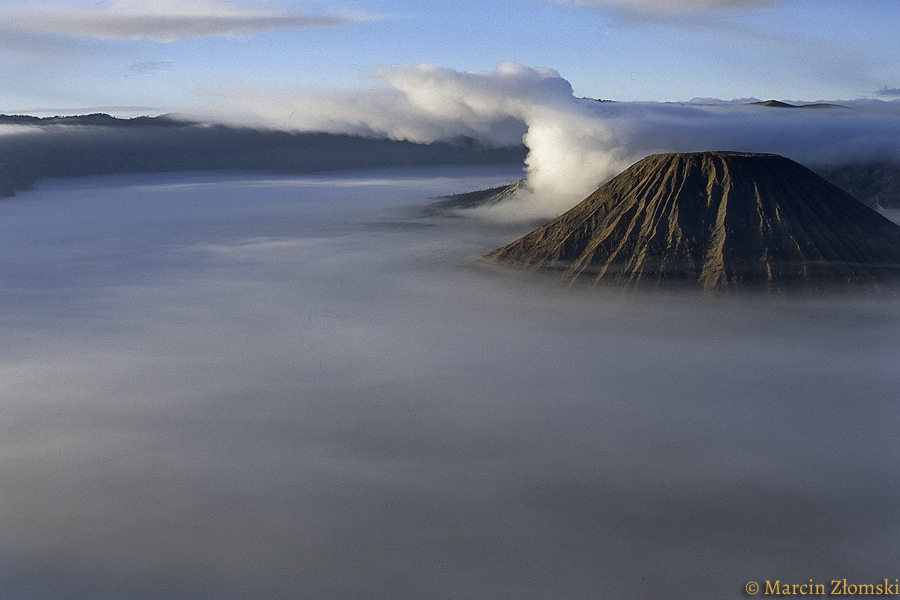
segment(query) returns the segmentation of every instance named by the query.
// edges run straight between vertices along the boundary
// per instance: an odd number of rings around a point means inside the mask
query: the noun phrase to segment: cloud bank
[[[221,600],[448,599],[547,600],[740,598],[745,581],[766,579],[875,582],[896,572],[900,448],[896,443],[900,300],[896,296],[791,298],[637,294],[559,288],[459,266],[525,232],[461,219],[408,217],[436,194],[497,184],[517,169],[490,174],[435,169],[352,176],[140,175],[42,182],[35,190],[0,204],[0,382],[0,585],[4,598],[87,600]]]
[[[64,34],[110,40],[147,40],[166,43],[184,39],[224,36],[240,37],[257,35],[280,30],[332,29],[349,26],[375,18],[361,13],[329,14],[303,13],[290,10],[261,7],[244,3],[209,0],[164,0],[152,3],[139,0],[116,0],[97,7],[74,9],[69,7],[22,5],[9,7],[1,13],[7,27],[30,33],[51,34]]]
[[[245,86],[207,92],[211,100],[206,114],[228,122],[299,131],[325,131],[426,142],[466,135],[497,146],[524,142],[530,150],[526,161],[529,183],[535,194],[534,209],[541,217],[566,209],[631,164],[652,153],[721,150],[779,153],[807,165],[859,163],[877,160],[900,160],[900,102],[866,101],[841,102],[841,106],[820,109],[778,108],[731,102],[679,103],[618,103],[576,98],[571,84],[556,71],[504,61],[493,72],[467,73],[427,64],[376,70],[369,84],[349,89],[297,88],[270,89]]]

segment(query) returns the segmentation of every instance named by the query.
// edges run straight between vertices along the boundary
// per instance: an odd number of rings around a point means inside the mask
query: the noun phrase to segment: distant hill
[[[768,100],[749,103],[747,104],[752,105],[779,108],[803,108],[812,109],[835,108],[848,108],[846,106],[830,103],[819,103],[797,104],[791,104],[775,100]]]
[[[188,122],[164,116],[121,119],[102,114],[45,118],[0,115],[0,126],[11,126],[15,132],[0,134],[0,195],[10,196],[15,190],[26,189],[41,178],[91,175],[199,170],[241,170],[280,173],[301,173],[378,167],[523,163],[527,152],[524,145],[498,148],[485,145],[470,138],[460,138],[428,144],[327,133],[295,133]]]
[[[482,190],[451,195],[442,197],[430,206],[430,210],[467,209],[494,205],[513,198],[519,191],[526,188],[526,180],[523,178],[509,184]]]
[[[41,117],[26,115],[10,115],[0,114],[0,125],[29,125],[36,126],[59,125],[97,126],[116,127],[133,127],[137,125],[148,125],[168,127],[179,127],[190,123],[186,121],[177,119],[167,115],[163,115],[155,117],[143,116],[126,119],[119,118],[103,113],[95,113],[84,115]]]
[[[485,257],[489,260],[534,269],[555,269],[565,281],[637,283],[691,282],[710,288],[749,285],[776,287],[791,285],[816,286],[839,282],[877,283],[900,275],[900,228],[808,169],[788,159],[776,155],[721,152],[653,155],[637,162],[560,217]]]

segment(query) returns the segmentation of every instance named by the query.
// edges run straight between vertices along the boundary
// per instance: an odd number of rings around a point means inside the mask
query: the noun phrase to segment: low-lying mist
[[[898,578],[898,471],[900,298],[893,294],[786,296],[567,289],[511,272],[473,267],[474,259],[522,234],[527,227],[423,211],[431,197],[508,183],[521,175],[512,167],[383,171],[300,177],[184,174],[49,180],[0,203],[0,523],[0,587],[9,598],[355,599],[742,598],[748,581],[877,583]]]

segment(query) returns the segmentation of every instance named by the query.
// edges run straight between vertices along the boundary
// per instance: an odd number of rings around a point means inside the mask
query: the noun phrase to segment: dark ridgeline
[[[900,275],[900,227],[801,165],[778,155],[725,152],[655,154],[636,163],[560,217],[485,257],[491,261],[521,265],[530,269],[547,268],[560,271],[563,281],[642,283],[693,282],[711,288],[745,285],[780,287],[790,285],[816,286],[839,282],[876,283]]]
[[[468,209],[496,205],[514,198],[519,191],[528,188],[524,178],[509,184],[477,191],[455,194],[441,197],[438,201],[431,204],[428,208],[428,212],[461,209]]]
[[[17,190],[27,189],[42,178],[127,173],[150,173],[198,170],[238,170],[288,174],[372,168],[444,165],[480,165],[524,162],[527,150],[524,146],[493,147],[465,137],[425,144],[371,137],[309,132],[290,132],[225,126],[186,121],[165,116],[120,119],[103,114],[69,117],[38,117],[0,115],[0,125],[24,126],[16,134],[0,135],[0,196],[10,196]]]

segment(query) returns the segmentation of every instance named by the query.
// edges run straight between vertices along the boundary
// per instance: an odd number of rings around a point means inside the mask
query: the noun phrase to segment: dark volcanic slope
[[[778,155],[721,152],[654,155],[641,160],[552,222],[485,256],[490,260],[524,265],[531,268],[548,267],[563,270],[563,280],[581,279],[632,282],[693,281],[712,288],[740,284],[819,284],[850,281],[873,282],[900,274],[900,228],[803,166]]]
[[[874,162],[872,163],[823,166],[815,168],[815,172],[847,192],[868,206],[875,208],[895,209],[900,207],[900,164],[887,162]]]

